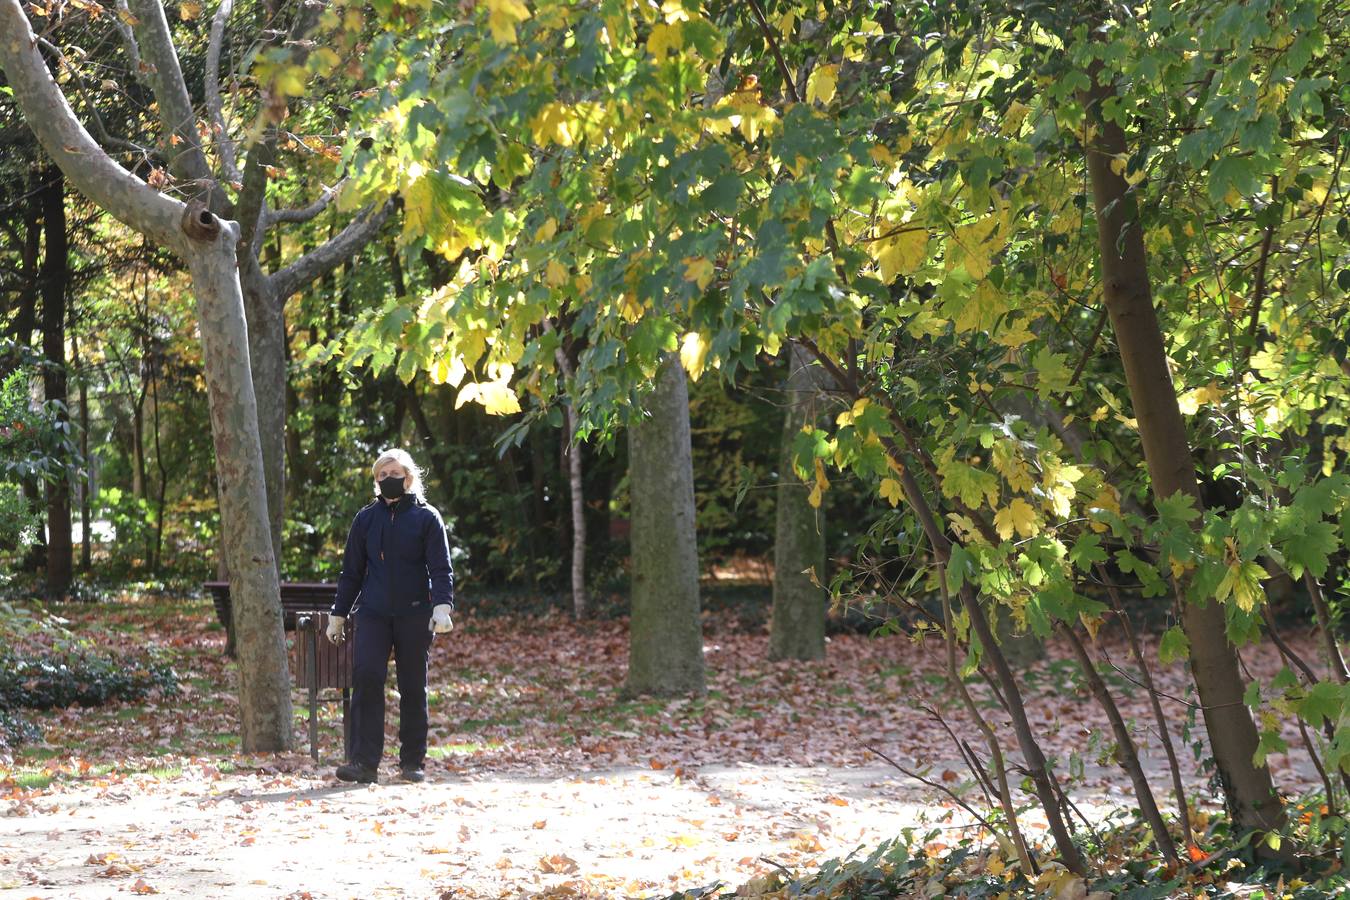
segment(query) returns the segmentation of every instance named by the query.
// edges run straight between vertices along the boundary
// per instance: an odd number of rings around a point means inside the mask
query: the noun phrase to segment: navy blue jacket
[[[333,615],[348,616],[355,602],[359,611],[391,616],[409,615],[419,613],[429,616],[433,606],[443,604],[453,605],[453,577],[445,528],[439,512],[419,497],[405,495],[392,505],[379,498],[359,511],[354,519],[347,540]]]

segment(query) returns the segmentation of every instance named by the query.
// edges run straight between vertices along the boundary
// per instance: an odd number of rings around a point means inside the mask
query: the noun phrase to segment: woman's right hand
[[[334,644],[340,644],[345,638],[345,633],[344,628],[346,619],[344,616],[330,615],[327,628],[326,635],[329,641]]]

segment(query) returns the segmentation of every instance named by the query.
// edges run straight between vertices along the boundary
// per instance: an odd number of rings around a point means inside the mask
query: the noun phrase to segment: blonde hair
[[[379,496],[378,472],[385,463],[392,462],[396,463],[403,467],[407,475],[411,476],[412,482],[411,487],[405,486],[406,492],[421,498],[425,492],[422,480],[422,470],[405,450],[398,448],[389,448],[381,452],[373,464],[371,469],[372,477],[375,481],[375,494]]]

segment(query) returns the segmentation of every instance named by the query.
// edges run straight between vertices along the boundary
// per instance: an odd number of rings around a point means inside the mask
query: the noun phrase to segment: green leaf
[[[1240,200],[1242,195],[1252,195],[1259,191],[1260,185],[1253,161],[1250,157],[1229,155],[1221,158],[1215,162],[1210,171],[1208,190],[1211,201],[1218,205],[1233,205]]]
[[[1101,540],[1098,535],[1085,532],[1075,542],[1069,553],[1069,557],[1072,563],[1083,571],[1088,571],[1097,563],[1105,562],[1108,557],[1106,552],[1101,546]]]
[[[959,497],[966,505],[974,507],[982,505],[987,498],[991,503],[998,498],[998,479],[991,473],[983,471],[949,457],[940,462],[938,469],[942,482],[942,490],[945,495]]]
[[[718,177],[703,191],[701,198],[710,211],[729,215],[735,211],[745,183],[741,177],[734,173],[727,173]]]
[[[945,569],[948,591],[953,594],[958,593],[965,582],[969,570],[973,570],[975,559],[964,547],[958,544],[953,546]]]
[[[1180,627],[1174,625],[1164,633],[1160,642],[1158,651],[1160,660],[1164,665],[1169,665],[1178,660],[1188,658],[1190,650],[1190,641]]]
[[[1296,579],[1301,578],[1305,569],[1319,578],[1326,574],[1329,564],[1330,555],[1336,552],[1339,547],[1335,526],[1331,522],[1320,521],[1309,524],[1302,533],[1283,543],[1281,548],[1292,577]]]
[[[1323,680],[1312,686],[1298,705],[1298,713],[1313,726],[1320,726],[1324,719],[1335,723],[1339,722],[1343,714],[1347,695],[1347,686]]]
[[[1252,681],[1248,685],[1244,692],[1243,699],[1244,704],[1252,708],[1259,706],[1261,702],[1261,694],[1260,683],[1257,681]]]
[[[1037,371],[1037,392],[1043,399],[1068,390],[1072,373],[1067,365],[1063,354],[1055,353],[1048,348],[1043,348],[1036,353],[1032,361],[1033,368]]]

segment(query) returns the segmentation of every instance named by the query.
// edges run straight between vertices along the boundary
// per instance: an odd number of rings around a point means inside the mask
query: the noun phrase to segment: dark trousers
[[[397,684],[400,695],[399,759],[401,767],[421,767],[426,756],[428,723],[427,684],[428,658],[432,635],[429,629],[429,615],[416,614],[396,617],[358,612],[356,618],[351,716],[351,762],[371,768],[378,768],[384,749],[385,685],[391,648],[395,659]]]

